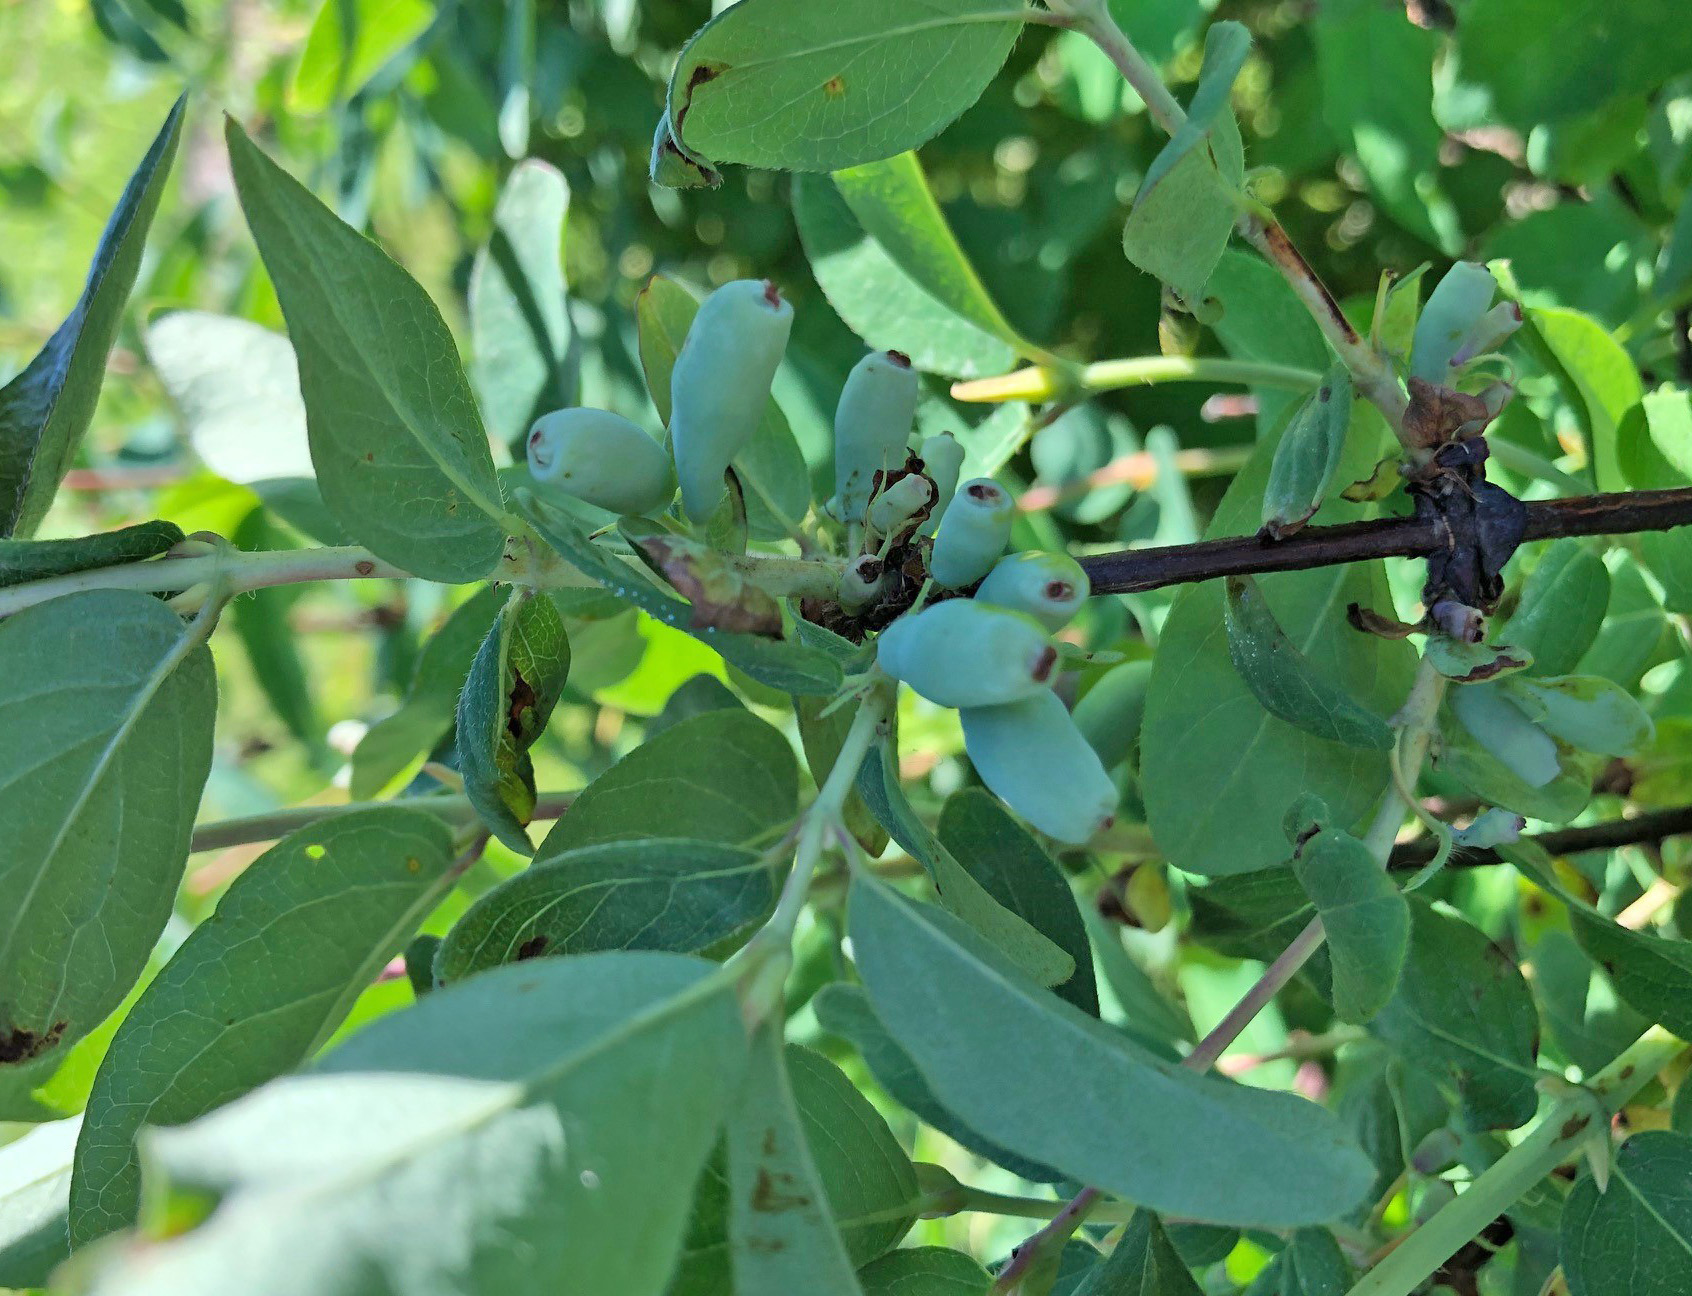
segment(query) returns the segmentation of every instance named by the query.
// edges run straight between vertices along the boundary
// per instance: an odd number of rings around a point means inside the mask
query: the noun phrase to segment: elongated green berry
[[[1000,706],[962,708],[960,715],[967,753],[986,786],[1037,829],[1064,843],[1083,844],[1111,822],[1117,807],[1118,791],[1099,759],[1056,694],[1045,688],[1030,697]]]
[[[842,389],[835,416],[835,476],[837,517],[846,524],[863,522],[877,472],[893,470],[904,464],[918,397],[918,378],[907,356],[895,351],[869,353],[853,368]]]
[[[769,280],[737,280],[721,286],[704,301],[694,318],[672,371],[671,441],[685,509],[694,522],[705,522],[721,503],[725,491],[724,474],[732,460],[746,447],[758,428],[767,404],[773,378],[786,346],[792,322],[792,309]]]
[[[1113,768],[1129,758],[1137,746],[1148,692],[1151,662],[1147,660],[1126,662],[1109,670],[1079,699],[1071,716],[1106,768]]]
[[[888,534],[898,530],[910,520],[932,504],[935,494],[933,484],[924,474],[912,473],[898,479],[871,500],[867,513],[868,524],[878,532]]]
[[[877,643],[877,658],[882,669],[937,705],[952,707],[982,706],[1014,701],[1046,689],[1058,657],[1043,627],[1029,616],[967,599],[950,599],[898,620],[881,633]]]
[[[965,587],[986,575],[1004,552],[1014,519],[1014,504],[1006,491],[989,478],[976,478],[964,483],[954,495],[935,540],[929,563],[930,573],[938,584],[948,588]]]
[[[1463,726],[1486,751],[1530,787],[1541,787],[1555,779],[1560,772],[1559,754],[1555,742],[1498,684],[1475,684],[1456,687],[1451,696],[1452,711]]]
[[[1030,615],[1052,631],[1059,629],[1072,619],[1090,594],[1090,581],[1080,564],[1066,554],[1043,551],[1026,551],[1001,558],[974,593],[975,600],[1004,607]]]
[[[1497,286],[1492,274],[1483,266],[1473,262],[1459,261],[1454,264],[1431,293],[1418,320],[1413,338],[1410,367],[1412,376],[1438,384],[1449,385],[1453,358],[1470,332],[1486,314],[1493,301]]]
[[[1490,807],[1477,816],[1467,828],[1453,830],[1453,841],[1456,846],[1473,849],[1483,849],[1518,841],[1526,822],[1523,816],[1514,812]]]
[[[1352,385],[1346,367],[1337,364],[1298,408],[1276,447],[1262,504],[1263,530],[1274,540],[1300,529],[1321,505],[1330,488],[1343,453],[1352,404]]]
[[[950,432],[944,432],[924,438],[919,447],[919,454],[923,462],[925,473],[936,486],[936,499],[929,516],[918,530],[923,534],[933,535],[955,493],[965,455],[964,449]]]
[[[547,413],[533,423],[527,439],[527,459],[538,497],[561,493],[622,515],[651,513],[667,506],[675,492],[675,482],[668,457],[659,443],[631,421],[605,410],[574,408]]]

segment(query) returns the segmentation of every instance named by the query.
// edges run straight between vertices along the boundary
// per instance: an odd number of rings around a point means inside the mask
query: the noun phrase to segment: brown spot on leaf
[[[13,1027],[8,1033],[0,1034],[0,1064],[25,1062],[42,1054],[54,1046],[63,1035],[67,1027],[65,1020],[54,1023],[46,1032],[37,1032],[21,1027]]]
[[[750,1202],[753,1210],[765,1213],[777,1213],[807,1207],[812,1203],[809,1195],[796,1190],[796,1182],[793,1176],[783,1172],[772,1173],[765,1167],[760,1166]]]
[[[845,82],[843,76],[835,75],[827,80],[822,87],[826,96],[832,99],[840,98],[845,93]]]
[[[521,743],[525,739],[529,713],[535,708],[538,699],[535,691],[519,670],[513,669],[513,683],[508,695],[507,730],[513,739]]]
[[[520,943],[514,958],[518,961],[531,959],[539,956],[547,949],[550,943],[549,938],[543,934],[537,934]]]
[[[373,574],[375,570],[375,564],[368,560],[360,560],[355,565],[355,572],[361,576],[369,576]]]
[[[1559,1129],[1559,1139],[1570,1139],[1582,1132],[1590,1123],[1590,1115],[1582,1114],[1573,1116],[1566,1121]]]

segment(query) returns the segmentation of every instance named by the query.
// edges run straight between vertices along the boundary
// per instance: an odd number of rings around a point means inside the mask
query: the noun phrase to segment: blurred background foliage
[[[147,353],[145,321],[167,307],[220,312],[280,330],[282,319],[234,200],[219,117],[229,111],[348,221],[372,234],[423,283],[463,338],[471,263],[489,237],[501,184],[524,156],[552,163],[571,190],[564,250],[577,398],[655,426],[634,340],[636,297],[657,271],[702,288],[747,274],[773,277],[799,309],[776,395],[813,467],[823,463],[838,383],[863,348],[818,289],[790,207],[791,178],[732,167],[719,190],[662,191],[647,182],[648,151],[674,53],[712,11],[704,0],[0,0],[0,379],[23,367],[76,298],[105,216],[176,94],[191,89],[190,123],[89,439],[42,535],[72,535],[157,515],[258,548],[306,542],[250,491],[203,467]],[[1649,388],[1692,383],[1692,28],[1677,0],[1631,0],[1612,22],[1613,0],[1225,0],[1116,0],[1117,16],[1185,97],[1197,73],[1202,29],[1215,16],[1243,21],[1257,39],[1234,99],[1257,189],[1354,316],[1366,319],[1380,272],[1467,257],[1508,259],[1524,300],[1586,312],[1625,345]],[[960,243],[1013,323],[1037,342],[1084,360],[1222,347],[1210,331],[1161,313],[1158,285],[1123,259],[1120,221],[1162,137],[1106,60],[1079,36],[1031,26],[981,101],[922,151],[922,163]],[[203,820],[430,782],[416,764],[350,774],[346,758],[368,727],[398,712],[448,755],[452,693],[421,649],[463,595],[421,583],[367,583],[242,599],[215,641],[223,687],[217,757]],[[1069,483],[1144,446],[1162,470],[1145,490],[1125,483],[1027,517],[1019,543],[1103,545],[1193,540],[1257,428],[1249,398],[1188,383],[1104,395],[1040,432],[1007,473],[1013,485]],[[542,790],[578,788],[662,720],[728,700],[696,675],[725,676],[720,660],[689,638],[588,598],[572,611],[570,700],[536,752]],[[1611,555],[1611,670],[1649,693],[1667,740],[1692,723],[1682,639],[1625,548]],[[1559,490],[1555,470],[1581,472],[1580,409],[1528,356],[1519,400],[1498,434],[1556,469],[1503,478],[1524,495]],[[1141,931],[1140,961],[1173,982],[1201,1032],[1251,983],[1257,966],[1174,945],[1172,932]],[[914,703],[904,722],[905,774],[928,783],[927,807],[968,780],[950,714]],[[1095,601],[1082,628],[1091,644],[1144,657],[1171,595]],[[176,938],[260,847],[195,856]],[[82,1046],[28,1101],[75,1111],[110,1026]],[[1092,864],[1096,878],[1150,853],[1130,789],[1124,821]],[[1685,759],[1664,742],[1635,787],[1656,801],[1687,800]],[[1502,877],[1452,879],[1482,926],[1496,926],[1515,902]],[[1272,1007],[1241,1042],[1249,1050],[1281,1047],[1289,1024]],[[978,423],[932,381],[927,424]],[[352,1023],[409,995],[401,979],[368,993]],[[460,896],[517,866],[496,846]],[[1281,1061],[1253,1073],[1263,1083],[1290,1084],[1296,1064]],[[1144,975],[1118,965],[1113,994],[1137,995]],[[1421,576],[1406,563],[1397,589],[1408,607]],[[982,1215],[947,1228],[1018,1229]],[[735,679],[754,703],[777,701]]]

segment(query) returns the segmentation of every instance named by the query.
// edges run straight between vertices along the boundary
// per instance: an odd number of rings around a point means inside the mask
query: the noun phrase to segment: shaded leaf
[[[46,1286],[53,1269],[67,1257],[69,1248],[66,1220],[73,1151],[81,1122],[80,1117],[41,1124],[0,1148],[0,1287],[19,1288]]]
[[[1061,870],[1037,841],[984,789],[967,787],[948,798],[942,810],[936,836],[945,849],[1000,905],[1019,916],[1072,958],[1075,970],[1070,977],[1051,988],[1083,1011],[1099,1014],[1091,948],[1076,899]]]
[[[969,1123],[1027,1156],[1052,1164],[1073,1177],[1153,1208],[1222,1223],[1287,1225],[1331,1218],[1357,1203],[1374,1175],[1371,1166],[1326,1111],[1287,1095],[1250,1089],[1191,1072],[1142,1050],[1120,1034],[1025,980],[998,952],[944,911],[915,905],[862,875],[852,886],[850,928],[857,964],[879,1015],[933,1084],[938,1097]],[[1241,1160],[1276,1166],[1274,1180],[1239,1177]],[[1118,1101],[1125,1091],[1136,1095],[1132,1106]]]
[[[359,93],[388,62],[427,30],[435,18],[435,6],[427,0],[322,0],[287,88],[287,102],[292,111],[303,114],[321,113]]]
[[[327,820],[287,836],[242,872],[223,895],[213,916],[194,930],[125,1016],[99,1069],[79,1136],[71,1193],[70,1236],[76,1246],[133,1223],[140,1198],[140,1167],[134,1141],[141,1126],[171,1126],[193,1119],[298,1066],[325,1042],[381,968],[396,955],[443,893],[453,859],[449,830],[439,819],[419,811],[385,806]]]
[[[864,1296],[985,1296],[991,1283],[991,1276],[967,1254],[942,1247],[926,1246],[899,1249],[863,1267],[857,1275]]]
[[[788,740],[768,723],[744,710],[716,709],[680,722],[635,748],[586,787],[544,840],[536,862],[548,861],[584,846],[636,839],[682,837],[743,847],[771,844],[798,811],[798,765]]]
[[[1108,1296],[1131,1291],[1140,1296],[1201,1296],[1201,1291],[1155,1215],[1142,1209],[1135,1212],[1106,1260],[1093,1271],[1077,1291],[1077,1296]]]
[[[1292,867],[1298,882],[1315,905],[1324,928],[1332,978],[1332,1002],[1341,1021],[1364,1022],[1376,1015],[1392,995],[1407,953],[1410,935],[1410,914],[1404,897],[1364,843],[1348,834],[1329,829],[1317,833],[1294,854]]]
[[[144,560],[164,553],[183,539],[183,531],[173,523],[161,520],[145,522],[113,531],[77,538],[44,541],[0,539],[0,587],[111,565]]]
[[[1373,1023],[1374,1032],[1395,1046],[1406,1062],[1444,1078],[1458,1090],[1467,1117],[1481,1128],[1514,1128],[1532,1117],[1536,1104],[1538,1018],[1530,991],[1518,968],[1476,926],[1411,896],[1411,946],[1397,990]]]
[[[29,537],[43,518],[93,416],[110,351],[140,267],[145,241],[176,151],[187,96],[177,100],[118,201],[97,245],[86,285],[74,309],[25,368],[0,389],[0,536]]]
[[[194,816],[210,766],[217,691],[210,652],[178,618],[153,596],[133,591],[97,590],[68,595],[25,609],[0,624],[0,779],[0,819],[7,844],[0,873],[0,1063],[19,1063],[83,1037],[119,1004],[140,973],[169,916],[188,850]]]
[[[671,838],[650,838],[638,841],[604,842],[550,855],[483,894],[453,926],[434,957],[434,976],[444,983],[502,964],[539,957],[560,957],[607,950],[654,949],[693,954],[709,950],[767,914],[774,901],[773,866],[757,853],[731,845]]]
[[[1531,654],[1535,675],[1562,675],[1573,671],[1598,635],[1611,596],[1611,576],[1600,558],[1583,542],[1567,537],[1548,546],[1523,584],[1517,609],[1501,632],[1501,638]]]

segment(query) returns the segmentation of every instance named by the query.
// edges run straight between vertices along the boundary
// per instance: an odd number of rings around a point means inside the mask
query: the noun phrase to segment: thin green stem
[[[268,813],[216,821],[196,826],[191,837],[191,853],[202,853],[248,843],[276,840],[302,827],[379,807],[399,807],[431,813],[453,825],[467,824],[475,820],[475,810],[467,797],[456,794],[436,794],[421,797],[324,805],[306,805]],[[575,798],[576,793],[542,793],[537,799],[533,817],[536,822],[555,819],[563,814]]]
[[[1174,382],[1193,382],[1272,387],[1300,392],[1317,386],[1322,374],[1298,367],[1209,356],[1186,357],[1162,355],[1111,359],[1080,366],[1057,369],[1036,365],[999,376],[956,383],[950,390],[955,399],[975,403],[1000,403],[1016,400],[1042,401],[1076,389],[1095,393]]]
[[[1471,1182],[1465,1190],[1412,1233],[1353,1287],[1349,1296],[1410,1296],[1448,1259],[1561,1164],[1577,1153],[1586,1138],[1608,1136],[1608,1120],[1660,1071],[1682,1053],[1687,1045],[1655,1026],[1595,1076],[1587,1086],[1556,1100],[1517,1145]]]

